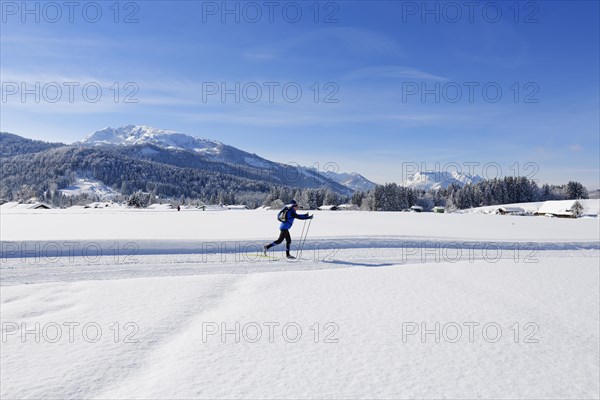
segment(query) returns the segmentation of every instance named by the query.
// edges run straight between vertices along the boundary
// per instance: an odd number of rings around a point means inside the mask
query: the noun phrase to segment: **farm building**
[[[359,208],[357,205],[353,204],[342,204],[338,206],[339,211],[340,210],[346,210],[344,211],[353,210],[359,210]]]
[[[48,204],[44,203],[37,203],[29,205],[32,207],[26,207],[30,210],[48,210],[52,208]]]
[[[198,208],[204,211],[226,211],[227,209],[225,206],[221,205],[203,205]]]
[[[419,213],[423,211],[423,207],[414,205],[410,209],[411,212],[419,212]]]
[[[104,208],[108,208],[121,207],[122,205],[118,203],[115,203],[111,201],[112,202],[93,202],[84,206],[84,208],[97,208],[101,209]]]
[[[575,200],[557,200],[553,201],[545,201],[542,205],[534,215],[551,216],[569,218],[576,218],[582,214],[583,208],[579,201]]]
[[[434,208],[433,206],[432,212],[437,213],[444,213],[445,211],[445,207],[439,206],[435,206]]]
[[[318,206],[318,210],[327,211],[337,211],[338,209],[338,207],[334,205],[323,205],[319,207]]]
[[[497,214],[506,215],[523,215],[525,214],[525,210],[521,207],[517,207],[501,206],[496,211]]]
[[[249,207],[246,205],[226,205],[225,207],[229,210],[249,210]]]

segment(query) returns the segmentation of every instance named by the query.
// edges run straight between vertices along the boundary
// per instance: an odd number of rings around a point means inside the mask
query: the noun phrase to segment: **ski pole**
[[[301,252],[300,250],[300,255],[301,257],[304,248],[312,222],[312,220],[311,218],[308,222],[307,230],[306,231],[302,245]]]
[[[307,238],[308,234],[312,221],[312,219],[309,219],[308,224],[308,226],[306,230],[306,235],[305,233],[304,239],[302,242],[301,248],[300,249],[300,253],[298,257],[299,258],[301,257],[304,246]]]
[[[296,254],[296,258],[298,258],[303,239],[306,226],[307,221],[305,219],[304,222],[302,230],[299,241],[299,245]]]

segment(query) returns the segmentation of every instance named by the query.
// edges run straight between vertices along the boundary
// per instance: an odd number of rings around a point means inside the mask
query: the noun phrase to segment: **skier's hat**
[[[291,200],[291,201],[288,205],[289,209],[290,208],[298,206],[297,202],[295,200]]]

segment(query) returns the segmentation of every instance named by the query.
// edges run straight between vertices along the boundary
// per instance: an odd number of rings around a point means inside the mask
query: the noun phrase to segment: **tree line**
[[[140,159],[135,148],[118,150],[76,147],[30,140],[11,134],[1,133],[0,172],[0,201],[27,201],[33,197],[57,207],[87,204],[104,199],[87,192],[76,196],[66,196],[60,190],[72,185],[79,178],[84,177],[100,181],[121,194],[114,196],[113,201],[143,206],[158,202],[199,205],[206,204],[245,204],[252,208],[263,206],[281,207],[294,199],[305,209],[315,209],[323,205],[355,204],[360,209],[374,211],[401,211],[416,205],[428,210],[436,206],[458,209],[503,204],[552,200],[589,198],[587,191],[581,183],[572,181],[564,185],[538,185],[536,181],[521,177],[507,177],[483,181],[461,187],[457,185],[435,190],[409,188],[393,183],[378,185],[373,190],[345,195],[328,187],[314,188],[302,188],[264,178],[259,171],[247,166],[243,172],[233,166],[217,164],[186,154],[173,155],[167,152],[153,151],[153,159]],[[298,180],[294,184],[306,184]]]
[[[571,181],[564,185],[554,185],[544,184],[540,188],[536,182],[525,177],[506,177],[480,181],[475,184],[468,184],[462,187],[454,184],[446,188],[427,190],[403,187],[394,183],[383,185],[378,185],[370,192],[355,192],[350,201],[362,209],[374,211],[399,211],[408,209],[413,206],[420,206],[427,211],[436,206],[442,206],[452,210],[504,204],[534,202],[553,200],[588,199],[588,193],[585,187],[579,182]]]

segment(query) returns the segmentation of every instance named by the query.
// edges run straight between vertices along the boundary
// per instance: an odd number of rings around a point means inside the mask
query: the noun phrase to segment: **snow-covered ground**
[[[2,350],[0,360],[2,398],[91,398],[114,399],[143,398],[171,399],[178,398],[451,398],[588,399],[599,398],[600,222],[597,218],[569,219],[471,214],[316,212],[301,262],[285,262],[276,251],[272,260],[258,255],[260,245],[273,239],[277,233],[276,211],[215,212],[190,210],[71,209],[67,210],[7,210],[0,213]],[[297,221],[291,233],[295,240],[300,236],[304,222]]]

